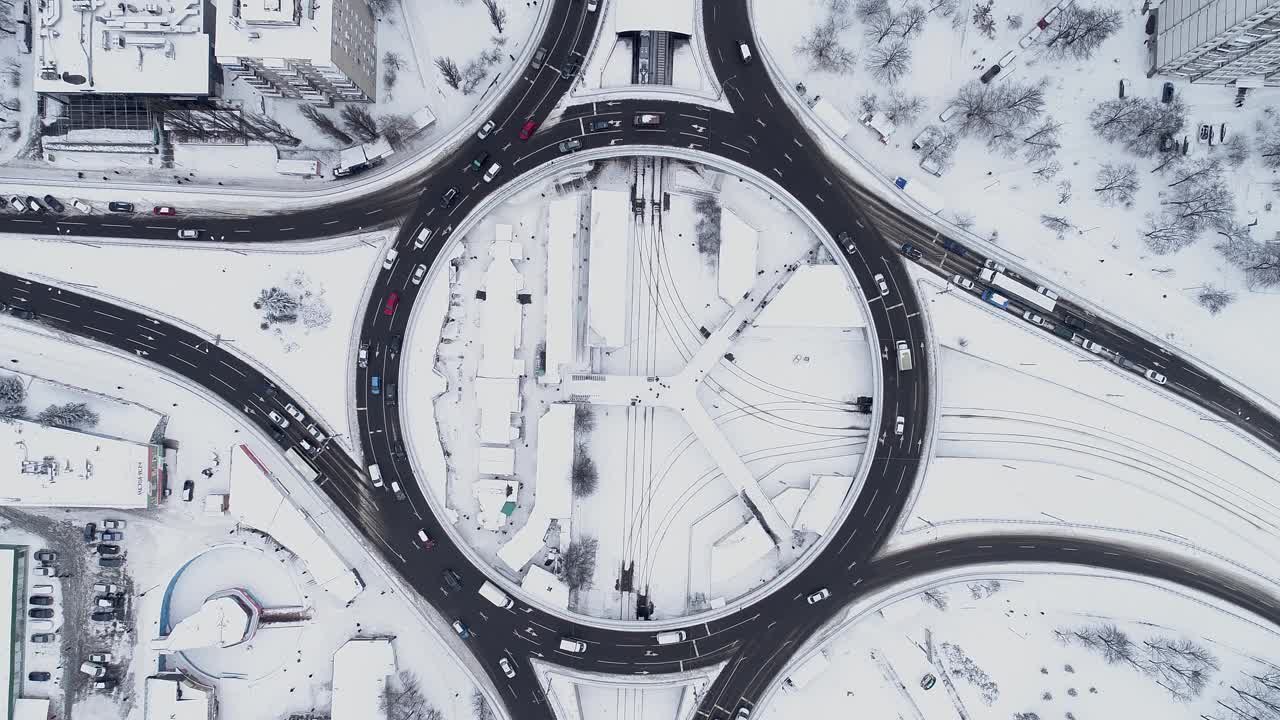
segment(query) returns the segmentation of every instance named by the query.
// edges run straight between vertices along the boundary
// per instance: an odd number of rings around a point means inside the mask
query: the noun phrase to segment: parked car
[[[57,561],[57,554],[50,550],[46,550],[42,549],[35,552],[34,555],[35,560],[42,563],[51,563]]]
[[[117,685],[117,680],[112,678],[105,678],[94,681],[92,684],[93,689],[106,691],[113,690]]]
[[[29,597],[29,604],[36,606],[52,606],[54,603],[54,599],[48,595],[33,595]]]
[[[1161,100],[1162,103],[1170,103],[1174,97],[1175,91],[1173,83],[1169,82],[1165,82],[1162,87]]]
[[[126,202],[116,201],[110,201],[108,204],[108,211],[122,213],[132,213],[136,210],[134,204]]]
[[[106,664],[111,662],[113,658],[112,654],[108,652],[102,653],[94,653],[89,656],[89,661],[97,663]]]
[[[994,77],[1000,73],[1001,67],[997,64],[992,64],[980,77],[980,81],[984,84],[989,83]]]
[[[47,608],[35,608],[28,610],[28,617],[34,619],[50,619],[54,617],[54,610]]]
[[[112,556],[120,554],[120,546],[113,544],[99,544],[96,549],[96,551],[99,555],[106,556]]]
[[[33,569],[33,574],[37,576],[46,577],[50,577],[56,575],[56,568],[52,566],[40,566]]]
[[[51,674],[46,671],[34,671],[28,673],[28,680],[35,682],[43,682],[51,680]]]
[[[95,583],[93,586],[93,592],[101,594],[117,594],[121,592],[121,587],[114,584],[100,583]]]
[[[75,198],[71,198],[71,205],[77,210],[85,214],[92,214],[92,207],[82,200]]]
[[[55,212],[60,213],[65,213],[66,210],[65,205],[56,198],[50,194],[46,194],[43,199],[46,206],[47,206]]]
[[[123,566],[124,562],[124,558],[119,556],[115,556],[111,557],[99,557],[98,562],[100,568],[119,568]]]
[[[100,597],[95,600],[95,605],[100,608],[116,608],[116,602],[112,598],[104,597]]]
[[[26,205],[31,212],[41,213],[45,210],[44,206],[35,198],[32,196],[27,196],[25,199]]]
[[[115,610],[98,610],[91,613],[91,620],[98,622],[109,622],[114,620],[116,616]]]
[[[575,138],[562,142],[558,145],[558,149],[561,154],[568,154],[581,148],[582,142]]]
[[[1131,93],[1131,82],[1126,78],[1121,78],[1119,84],[1118,97],[1122,99],[1126,97],[1127,94]]]
[[[530,120],[523,125],[519,133],[519,139],[522,141],[528,141],[536,131],[539,124],[538,122]]]
[[[123,533],[116,531],[102,531],[100,538],[103,542],[117,542],[123,539]]]
[[[182,500],[186,502],[192,502],[194,495],[194,481],[190,480],[186,480],[183,485],[182,490]]]
[[[9,197],[8,200],[9,205],[18,213],[23,213],[27,212],[27,207],[24,201],[15,195]]]
[[[154,215],[161,216],[176,216],[176,209],[171,206],[155,206],[152,211]]]
[[[491,119],[484,123],[477,133],[477,138],[482,140],[488,137],[495,127],[495,122]]]
[[[54,642],[55,638],[55,635],[51,633],[37,633],[32,635],[31,636],[31,642],[35,644],[46,644]]]
[[[123,530],[127,525],[127,521],[118,519],[105,519],[102,524],[104,529],[117,530]]]
[[[84,542],[91,543],[95,541],[96,537],[96,525],[92,522],[85,523],[83,534]]]

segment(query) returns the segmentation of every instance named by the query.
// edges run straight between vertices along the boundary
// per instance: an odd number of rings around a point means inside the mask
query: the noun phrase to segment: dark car
[[[908,242],[902,244],[900,250],[903,255],[913,260],[921,260],[923,257],[923,252],[912,243]]]
[[[64,213],[66,209],[63,203],[53,196],[46,194],[43,199],[45,204],[54,211],[58,213]]]
[[[1165,82],[1162,87],[1161,102],[1164,103],[1170,103],[1174,96],[1175,90],[1174,85],[1170,82]]]
[[[273,427],[271,430],[271,434],[274,441],[283,446],[287,446],[289,443],[288,439],[284,432],[278,428]]]
[[[372,375],[370,378],[370,391],[372,395],[380,395],[381,389],[381,380],[379,375]]]
[[[34,320],[36,317],[36,313],[30,309],[14,306],[9,307],[9,313],[13,316],[25,320]]]
[[[549,51],[544,47],[539,47],[532,59],[531,66],[535,71],[541,68]]]
[[[38,562],[47,563],[51,563],[57,561],[57,555],[55,552],[48,550],[39,550],[34,553],[34,557]]]
[[[51,633],[36,633],[31,636],[31,643],[46,644],[54,642],[55,638],[55,635]]]
[[[442,579],[446,586],[451,590],[458,591],[462,589],[462,576],[456,570],[450,569],[445,569],[442,573]]]
[[[188,502],[192,501],[194,496],[194,481],[190,480],[186,480],[183,485],[182,492],[182,497],[183,501]]]
[[[1078,330],[1086,330],[1088,327],[1088,323],[1083,319],[1070,313],[1066,313],[1064,316],[1064,323],[1069,326]]]
[[[84,542],[89,543],[95,542],[96,534],[96,525],[92,522],[87,522],[84,528]]]
[[[117,685],[117,680],[113,678],[103,678],[93,682],[93,688],[96,690],[113,690]]]
[[[114,531],[104,531],[101,534],[100,539],[104,542],[117,542],[122,540],[124,536],[122,532]]]
[[[849,233],[845,231],[841,231],[838,235],[836,240],[839,246],[852,255],[857,252],[857,247]]]
[[[397,403],[397,383],[391,382],[386,384],[385,401],[386,405],[395,406]]]
[[[570,80],[576,75],[579,69],[579,64],[575,62],[568,63],[562,68],[560,76],[562,80]]]
[[[588,132],[598,132],[610,129],[611,125],[611,121],[602,119],[591,120],[587,125]]]
[[[402,346],[402,335],[397,334],[390,336],[388,343],[388,353],[391,358],[395,358],[401,350]]]
[[[481,151],[471,162],[471,167],[477,170],[483,169],[490,157],[490,153],[486,151]]]
[[[451,188],[443,193],[442,198],[441,207],[447,209],[453,206],[457,202],[459,194],[457,188]]]
[[[25,199],[27,206],[30,211],[39,213],[44,212],[46,208],[33,196],[27,196]]]
[[[29,604],[36,606],[51,606],[55,603],[52,597],[47,595],[34,595],[29,597]]]
[[[582,142],[577,139],[570,139],[559,144],[558,149],[561,154],[566,154],[577,150],[582,147]]]
[[[126,213],[133,213],[135,209],[134,205],[132,203],[116,201],[112,201],[108,203],[108,209],[113,212]]]
[[[35,619],[50,619],[54,617],[54,612],[52,609],[44,608],[36,608],[28,610],[28,617]]]
[[[92,612],[91,619],[96,622],[109,622],[115,619],[116,615],[115,610],[100,610]]]
[[[949,239],[944,239],[942,244],[944,249],[960,257],[967,255],[967,250],[964,246],[953,240],[948,238]]]
[[[28,674],[28,680],[35,682],[43,682],[48,681],[52,678],[50,672],[40,671],[33,671]]]
[[[267,397],[275,397],[278,391],[277,387],[270,381],[264,381],[264,387],[263,394]]]
[[[112,556],[120,554],[120,549],[119,545],[111,544],[99,544],[97,547],[97,554],[104,556]]]
[[[99,566],[103,568],[118,568],[123,566],[124,558],[119,556],[111,556],[109,557],[99,557],[98,562]]]
[[[980,77],[980,81],[984,84],[988,83],[997,75],[1001,72],[1001,67],[997,64],[992,64]]]

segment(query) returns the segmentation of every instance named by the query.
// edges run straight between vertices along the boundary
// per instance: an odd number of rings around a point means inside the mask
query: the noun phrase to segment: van
[[[377,464],[370,464],[368,468],[369,475],[373,485],[376,488],[380,488],[383,486],[381,470]]]
[[[913,368],[911,351],[906,341],[897,341],[896,346],[898,362],[898,367],[899,371],[909,371]]]
[[[581,653],[586,651],[586,642],[574,638],[566,637],[561,637],[559,643],[559,649],[564,652]]]
[[[659,645],[665,645],[683,642],[686,640],[686,632],[682,630],[659,633],[656,636],[656,640]]]
[[[31,594],[42,595],[51,595],[53,592],[53,586],[50,584],[34,584],[31,589]]]
[[[481,596],[488,600],[496,606],[504,609],[511,608],[514,604],[514,600],[506,594],[490,581],[486,580],[482,585],[478,591]]]
[[[414,249],[422,249],[431,237],[433,233],[433,230],[428,228],[423,228],[417,235],[414,242]]]
[[[390,270],[394,264],[398,256],[398,251],[393,248],[388,251],[383,263],[383,269]]]

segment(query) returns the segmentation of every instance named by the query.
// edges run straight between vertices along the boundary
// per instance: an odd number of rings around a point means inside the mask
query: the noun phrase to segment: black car
[[[559,144],[558,149],[561,154],[566,154],[577,150],[582,147],[581,141],[577,139],[570,139]]]
[[[35,682],[43,682],[48,681],[52,678],[50,672],[40,671],[33,671],[28,674],[28,680]]]
[[[103,678],[94,682],[92,687],[96,690],[113,690],[117,685],[117,680],[113,678]]]
[[[31,643],[45,644],[54,642],[55,638],[54,634],[50,633],[36,633],[31,636]]]
[[[443,194],[441,207],[447,209],[453,206],[458,200],[459,191],[455,188],[451,188]]]
[[[109,622],[115,620],[116,614],[114,610],[96,610],[91,615],[91,620],[98,622]]]
[[[1174,96],[1175,91],[1174,86],[1171,82],[1165,82],[1162,87],[1161,102],[1164,103],[1170,103]]]
[[[51,563],[57,561],[57,555],[54,551],[48,550],[39,550],[34,553],[35,560],[42,563]]]
[[[87,522],[84,528],[84,542],[89,543],[95,542],[96,534],[96,524],[92,522]]]
[[[908,242],[902,245],[900,250],[903,255],[913,260],[920,261],[923,257],[923,252],[912,243]]]
[[[278,391],[277,387],[270,381],[265,381],[264,389],[263,394],[267,397],[275,397]]]
[[[37,317],[35,312],[27,308],[13,306],[9,308],[9,311],[12,316],[25,320],[33,320]]]
[[[943,240],[942,246],[943,244],[944,249],[958,256],[962,257],[967,254],[967,249],[957,242],[949,238]]]
[[[112,201],[108,203],[108,209],[113,212],[126,213],[133,213],[135,209],[134,205],[132,203],[117,201]]]
[[[47,608],[35,608],[28,610],[28,617],[35,619],[50,619],[54,617],[54,610]]]
[[[570,80],[576,75],[579,69],[579,64],[576,62],[572,62],[567,64],[561,69],[561,80]]]
[[[838,234],[836,240],[839,246],[852,255],[857,252],[857,247],[850,235],[847,231],[843,231]]]
[[[98,562],[99,566],[103,568],[118,568],[123,566],[124,558],[117,556],[111,557],[99,557]]]
[[[97,553],[102,556],[114,556],[120,554],[120,546],[113,544],[99,544],[97,547]],[[189,483],[192,481],[186,481]]]
[[[278,428],[274,427],[271,430],[272,439],[282,446],[288,446],[289,440],[283,431]]]
[[[1069,326],[1078,330],[1086,330],[1088,327],[1088,323],[1083,319],[1070,313],[1065,313],[1064,318],[1064,323]]]
[[[182,497],[183,501],[188,502],[192,501],[194,496],[194,481],[190,480],[186,480],[183,485],[182,492]]]
[[[490,153],[486,151],[481,151],[471,162],[471,167],[477,170],[480,170],[484,168],[490,157]]]
[[[385,405],[395,406],[397,403],[397,383],[387,383],[385,390]]]
[[[54,604],[52,596],[44,595],[34,595],[29,597],[29,604],[36,606],[50,606]]]
[[[388,353],[391,358],[395,358],[401,350],[402,346],[402,335],[397,334],[390,336],[388,343]]]
[[[611,126],[610,120],[598,119],[590,121],[587,125],[588,132],[597,132],[609,130]]]
[[[1001,71],[1001,67],[997,64],[992,64],[980,77],[980,81],[984,84],[988,83]]]
[[[446,586],[451,590],[458,591],[462,589],[462,576],[456,570],[450,569],[445,569],[442,573],[442,579]]]
[[[43,199],[45,204],[54,211],[58,213],[64,213],[66,209],[63,203],[53,196],[46,194]]]

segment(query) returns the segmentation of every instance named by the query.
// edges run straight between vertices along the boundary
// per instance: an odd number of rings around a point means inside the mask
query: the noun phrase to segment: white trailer
[[[796,691],[801,689],[818,676],[822,674],[829,666],[830,662],[824,651],[819,651],[808,658],[793,670],[784,681],[784,686],[792,691]]]
[[[851,122],[832,104],[824,99],[820,99],[812,105],[812,109],[822,122],[839,137],[844,138],[852,127]]]

